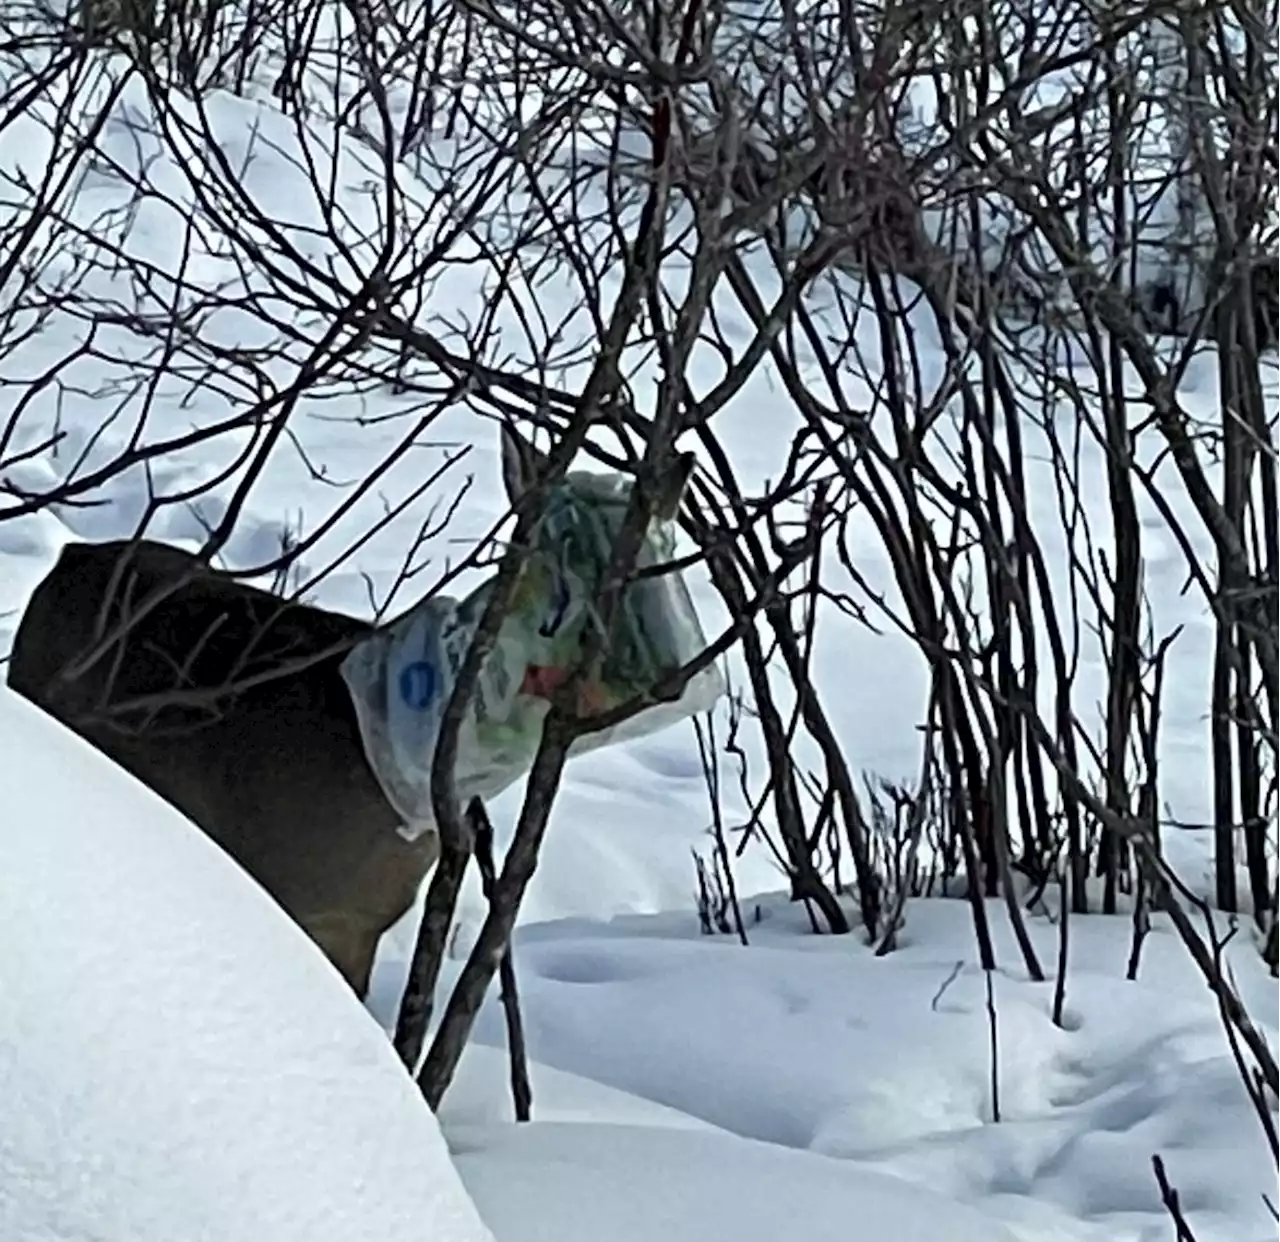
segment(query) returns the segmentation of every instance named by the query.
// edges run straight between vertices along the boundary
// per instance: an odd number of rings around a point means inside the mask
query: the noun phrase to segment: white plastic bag
[[[520,779],[532,766],[553,689],[571,674],[585,633],[595,623],[594,603],[613,548],[607,508],[625,505],[625,491],[604,501],[586,501],[564,486],[552,494],[538,551],[529,559],[480,680],[460,733],[456,780],[460,800],[492,797]],[[425,600],[396,622],[359,643],[344,660],[342,672],[354,704],[367,757],[382,789],[412,838],[434,828],[430,789],[431,768],[445,708],[491,589],[487,583],[462,602],[442,597]],[[624,593],[610,646],[601,661],[599,676],[584,685],[580,710],[603,711],[653,689],[658,680],[703,653],[707,643],[682,576],[671,571],[637,578]],[[619,725],[582,736],[571,748],[570,756],[646,736],[711,708],[726,689],[722,673],[713,663],[689,680],[678,700],[649,706]],[[636,567],[651,570],[674,559],[674,534],[669,526],[654,526],[643,543]]]

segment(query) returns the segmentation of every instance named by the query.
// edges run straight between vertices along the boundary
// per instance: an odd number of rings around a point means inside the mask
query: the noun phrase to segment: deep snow
[[[0,945],[0,1101],[0,1236],[11,1242],[266,1242],[395,1242],[426,1238],[486,1242],[490,1238],[450,1162],[437,1126],[382,1034],[319,952],[238,868],[168,805],[7,688],[0,688]]]

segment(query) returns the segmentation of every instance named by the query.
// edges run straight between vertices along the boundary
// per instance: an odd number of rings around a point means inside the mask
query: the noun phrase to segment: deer
[[[107,542],[69,542],[30,598],[14,638],[8,672],[9,686],[95,747],[183,814],[257,882],[318,947],[361,1000],[367,997],[376,951],[384,933],[408,913],[440,850],[435,830],[408,833],[371,766],[342,664],[354,646],[395,622],[374,623],[260,589],[178,547],[137,537]],[[542,477],[547,459],[509,426],[502,427],[502,475],[508,499],[515,505]],[[677,512],[695,458],[686,452],[669,465],[653,489],[653,519],[668,522]],[[569,472],[561,486],[597,496],[601,473]],[[618,475],[617,493],[625,497],[633,482]],[[535,544],[529,559],[553,555]],[[547,603],[563,613],[563,600]]]

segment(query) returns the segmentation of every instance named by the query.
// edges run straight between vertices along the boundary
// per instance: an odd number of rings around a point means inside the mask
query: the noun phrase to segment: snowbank
[[[9,690],[0,686],[0,1075],[0,1239],[20,1242],[491,1242],[459,1181],[434,1120],[398,1063],[384,1035],[310,943],[227,858],[168,806]]]

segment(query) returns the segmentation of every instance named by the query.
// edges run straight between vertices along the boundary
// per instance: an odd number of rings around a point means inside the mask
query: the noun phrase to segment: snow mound
[[[435,1120],[404,1073],[385,1037],[319,953],[232,862],[161,800],[27,702],[0,686],[0,888],[0,1093],[6,1115],[0,1130],[0,1239],[25,1242],[492,1242],[453,1168]]]

